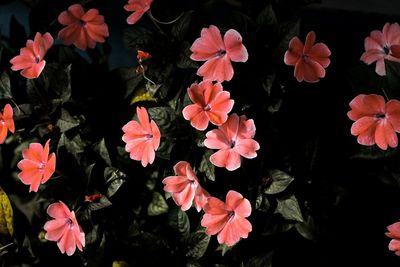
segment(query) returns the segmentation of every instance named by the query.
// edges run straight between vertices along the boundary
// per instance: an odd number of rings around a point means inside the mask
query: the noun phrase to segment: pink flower
[[[204,142],[205,146],[211,149],[218,149],[220,150],[210,156],[211,163],[219,167],[224,167],[231,171],[235,170],[241,166],[241,161],[240,156],[250,159],[255,158],[257,155],[256,151],[260,148],[259,144],[253,139],[256,130],[253,119],[247,120],[244,115],[240,117],[236,113],[230,115],[227,121],[217,129],[207,132]]]
[[[9,131],[12,133],[14,133],[15,129],[13,117],[13,111],[12,107],[8,104],[6,104],[4,108],[3,113],[0,112],[0,144],[3,144],[7,136],[7,131]]]
[[[318,82],[320,78],[325,77],[325,69],[329,66],[330,62],[329,57],[331,53],[328,47],[324,43],[320,43],[314,44],[316,37],[315,32],[312,31],[307,34],[306,38],[305,45],[301,42],[299,38],[297,37],[292,38],[289,44],[289,47],[284,56],[284,61],[286,65],[295,65],[294,75],[298,82],[304,81],[312,83]]]
[[[223,201],[211,196],[204,208],[205,213],[201,221],[202,226],[207,228],[205,233],[208,235],[213,235],[218,234],[217,239],[220,244],[224,243],[229,246],[232,246],[240,240],[240,238],[248,238],[248,233],[252,231],[252,224],[245,218],[251,215],[251,207],[250,202],[239,193],[232,190],[227,193],[225,204]]]
[[[356,97],[349,103],[352,110],[347,113],[348,117],[352,120],[355,121],[351,128],[351,135],[358,136],[357,140],[359,144],[368,146],[377,144],[379,148],[386,150],[388,146],[393,147],[397,147],[398,143],[398,138],[395,132],[400,132],[400,101],[396,100],[391,100],[385,104],[385,101],[383,97],[375,94],[367,95],[361,94]]]
[[[50,204],[47,210],[48,215],[54,219],[47,222],[44,226],[44,230],[46,231],[45,238],[50,241],[56,241],[61,253],[65,253],[66,252],[69,257],[75,253],[76,247],[81,251],[85,245],[85,233],[83,232],[76,219],[74,211],[71,212],[65,204],[61,201],[57,203]]]
[[[179,161],[174,167],[174,169],[176,176],[171,176],[167,177],[162,181],[164,185],[164,190],[172,194],[172,197],[176,204],[184,211],[188,210],[192,205],[194,203],[196,210],[200,211],[206,203],[209,196],[208,192],[203,189],[199,184],[198,179],[196,176],[189,163],[185,161]]]
[[[232,79],[234,72],[232,66],[231,61],[238,62],[246,62],[248,58],[248,54],[247,50],[243,44],[241,35],[235,30],[231,29],[226,32],[223,39],[219,30],[216,26],[210,24],[209,28],[203,28],[201,32],[201,37],[195,40],[190,49],[192,52],[191,59],[197,61],[207,61],[197,70],[197,75],[202,76],[205,81],[219,81],[217,82],[229,81]]]
[[[136,111],[138,118],[138,122],[133,120],[124,125],[122,129],[124,133],[122,140],[126,143],[125,150],[130,153],[130,159],[141,161],[142,166],[146,167],[148,163],[152,164],[155,158],[155,152],[159,147],[161,135],[158,127],[152,119],[149,123],[149,117],[147,111],[144,107],[137,107]]]
[[[397,223],[392,224],[387,227],[388,232],[384,234],[392,239],[390,242],[388,247],[390,251],[395,251],[395,255],[400,256],[400,222],[395,222]]]
[[[66,45],[74,44],[78,48],[85,51],[87,47],[91,48],[95,47],[96,43],[105,43],[105,38],[109,36],[108,26],[104,21],[104,17],[100,15],[97,9],[90,9],[85,13],[81,5],[79,4],[74,4],[69,7],[67,11],[63,11],[58,17],[58,22],[66,27],[61,30],[58,34],[58,38],[62,40]]]
[[[23,151],[23,160],[20,161],[17,166],[21,171],[18,176],[25,185],[30,185],[29,193],[32,191],[37,192],[40,184],[44,184],[52,175],[55,171],[56,161],[56,157],[54,152],[49,155],[49,146],[50,140],[48,140],[43,148],[42,144],[37,143],[33,143],[29,144],[29,148]]]
[[[46,33],[42,36],[40,33],[36,33],[34,40],[27,40],[26,47],[20,49],[20,55],[16,56],[9,61],[12,65],[11,69],[14,71],[17,71],[22,69],[21,74],[24,77],[28,79],[38,78],[45,66],[46,62],[43,58],[49,49],[53,44],[53,40],[52,36],[48,33]]]
[[[386,75],[385,64],[385,59],[391,61],[400,62],[400,26],[396,23],[392,24],[386,23],[383,28],[383,32],[375,30],[371,32],[370,37],[367,37],[364,42],[365,50],[360,60],[369,65],[376,62],[376,66],[375,70],[377,74],[382,76]]]
[[[135,24],[143,15],[146,12],[150,9],[150,5],[152,4],[153,0],[129,0],[127,5],[123,6],[125,10],[131,12],[133,11],[134,13],[130,15],[127,19],[127,23],[130,24]]]
[[[223,124],[227,120],[228,116],[227,114],[231,111],[234,104],[234,101],[230,99],[230,93],[226,91],[223,91],[222,85],[219,83],[214,84],[209,81],[204,81],[199,84],[193,83],[188,90],[188,95],[194,104],[186,106],[183,110],[183,115],[186,120],[190,120],[192,126],[198,130],[205,130],[208,126],[210,120],[212,124],[219,126]]]

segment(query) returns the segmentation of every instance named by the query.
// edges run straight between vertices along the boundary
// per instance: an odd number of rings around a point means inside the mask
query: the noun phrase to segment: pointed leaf
[[[13,224],[13,210],[9,199],[7,195],[1,187],[0,188],[0,234],[11,236],[12,236],[14,231]]]
[[[153,192],[153,196],[152,201],[149,205],[147,211],[148,215],[151,216],[155,216],[163,214],[167,212],[168,212],[168,206],[164,198],[161,194],[157,192]]]
[[[282,217],[288,220],[294,220],[299,222],[303,222],[304,220],[302,216],[300,207],[296,198],[293,194],[292,196],[276,200],[278,201],[277,206],[275,213],[278,213],[282,215]]]
[[[265,194],[276,194],[284,191],[288,186],[294,179],[293,177],[282,171],[275,169],[269,171],[269,177],[272,181],[271,183],[264,191]]]
[[[202,157],[202,158],[199,169],[201,172],[205,173],[206,176],[209,180],[214,181],[215,181],[215,166],[211,163],[209,159],[213,152],[212,150],[206,150],[206,151]]]

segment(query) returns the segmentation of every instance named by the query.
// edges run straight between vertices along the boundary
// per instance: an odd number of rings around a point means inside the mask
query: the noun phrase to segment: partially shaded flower
[[[201,225],[206,228],[206,235],[213,235],[218,234],[217,239],[220,244],[225,244],[229,246],[232,246],[240,240],[240,238],[248,238],[248,233],[252,231],[252,224],[245,218],[251,215],[251,203],[236,191],[231,190],[226,194],[226,203],[214,197],[210,197],[207,203],[204,207],[204,211],[205,213],[201,221]]]
[[[210,122],[215,125],[219,126],[226,122],[229,113],[234,105],[234,101],[230,99],[230,93],[226,91],[223,91],[222,85],[219,83],[214,84],[209,81],[204,81],[198,84],[194,82],[188,90],[189,97],[194,104],[190,104],[183,109],[183,115],[186,120],[190,120],[192,126],[198,130],[205,130]]]
[[[396,132],[400,133],[400,101],[396,100],[391,100],[385,104],[385,100],[382,96],[373,94],[369,95],[360,94],[352,100],[349,104],[352,110],[347,113],[348,117],[355,122],[353,124],[351,128],[351,135],[358,136],[357,140],[360,145],[372,145],[377,144],[379,148],[386,150],[388,146],[391,147],[397,147],[398,143],[398,138]]]
[[[187,210],[194,204],[197,211],[200,211],[206,203],[209,196],[208,192],[203,189],[200,185],[197,177],[193,170],[188,162],[184,161],[181,161],[174,165],[174,171],[177,176],[170,176],[163,179],[164,189],[167,192],[171,193],[173,199],[178,206],[180,206],[183,211]]]
[[[127,4],[124,7],[125,10],[130,12],[134,12],[127,19],[127,23],[130,24],[135,24],[143,15],[145,13],[149,10],[153,0],[129,0]]]
[[[143,73],[143,75],[147,68],[147,66],[143,63],[146,63],[144,62],[152,57],[148,52],[137,50],[137,54],[138,66],[136,68],[136,73]]]
[[[362,55],[360,59],[365,63],[369,65],[376,62],[375,70],[377,74],[382,76],[386,75],[385,63],[385,59],[391,61],[400,62],[400,27],[398,23],[390,24],[391,23],[386,23],[383,28],[383,32],[375,30],[370,33],[370,36],[365,39],[364,43],[365,51]]]
[[[13,117],[13,111],[12,107],[8,104],[6,104],[4,108],[3,113],[0,112],[0,144],[3,144],[7,136],[7,132],[9,131],[14,134],[15,128]]]
[[[44,230],[46,231],[45,238],[50,241],[56,241],[61,253],[66,253],[69,257],[75,253],[76,247],[81,251],[85,245],[85,234],[79,225],[75,216],[74,211],[70,211],[68,207],[61,201],[57,203],[50,204],[47,210],[48,215],[54,219],[47,222],[44,226]]]
[[[202,76],[204,81],[219,81],[217,82],[229,81],[232,79],[234,72],[231,61],[238,62],[246,62],[248,59],[248,51],[242,43],[242,37],[236,30],[231,29],[226,32],[223,39],[219,30],[216,26],[211,25],[207,28],[203,28],[201,32],[201,36],[195,40],[190,49],[192,52],[190,59],[197,61],[207,61],[197,70],[197,75]]]
[[[100,15],[97,9],[89,9],[86,13],[80,4],[74,4],[69,7],[67,11],[63,11],[58,17],[58,22],[65,26],[58,34],[58,38],[62,40],[66,45],[74,44],[78,48],[84,50],[95,47],[96,43],[105,43],[105,38],[109,36],[108,26],[104,21],[104,17]]]
[[[17,166],[21,171],[18,176],[23,183],[30,186],[29,192],[37,192],[40,184],[43,184],[48,181],[55,171],[56,165],[56,157],[54,152],[49,155],[49,146],[50,140],[48,140],[44,147],[39,143],[30,143],[28,149],[23,150],[23,159],[19,162]]]
[[[220,150],[210,156],[211,163],[219,167],[224,167],[231,171],[235,170],[241,166],[241,161],[240,156],[250,159],[255,158],[257,155],[256,151],[260,148],[259,144],[253,139],[256,130],[253,119],[247,120],[244,115],[240,117],[236,113],[230,115],[227,121],[217,129],[207,132],[204,144],[207,148]]]
[[[311,83],[318,82],[321,78],[325,77],[325,68],[329,67],[330,61],[329,57],[331,53],[329,49],[324,43],[315,43],[316,36],[314,31],[312,31],[307,34],[305,44],[303,44],[297,36],[292,38],[289,43],[289,47],[284,56],[284,61],[286,65],[295,65],[294,75],[298,82],[306,81]]]
[[[392,239],[389,244],[388,247],[390,251],[394,251],[397,256],[400,256],[400,222],[395,222],[397,223],[392,224],[387,227],[388,232],[384,234]]]
[[[125,150],[130,153],[130,159],[141,161],[142,166],[145,167],[149,164],[152,164],[155,158],[155,151],[159,148],[161,135],[158,127],[153,120],[149,121],[149,117],[147,111],[144,107],[137,107],[136,111],[138,117],[138,121],[133,120],[124,125],[122,129],[124,133],[122,140],[126,143]]]
[[[97,194],[87,195],[85,197],[85,202],[96,202],[102,198],[103,196],[103,195],[99,193],[95,193]]]
[[[42,37],[41,33],[36,33],[34,40],[27,40],[26,47],[20,49],[20,55],[16,56],[9,61],[12,65],[11,69],[14,71],[22,70],[21,75],[27,79],[31,79],[39,77],[45,66],[46,62],[44,58],[47,52],[52,45],[54,41],[52,37],[49,33],[45,33]]]

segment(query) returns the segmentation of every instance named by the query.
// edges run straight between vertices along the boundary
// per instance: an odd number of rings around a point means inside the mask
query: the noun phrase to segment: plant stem
[[[152,15],[151,10],[150,10],[148,11],[147,12],[147,13],[151,19],[157,23],[161,24],[166,25],[172,24],[180,19],[184,14],[184,12],[183,12],[176,18],[170,21],[166,22],[161,21],[157,19]]]

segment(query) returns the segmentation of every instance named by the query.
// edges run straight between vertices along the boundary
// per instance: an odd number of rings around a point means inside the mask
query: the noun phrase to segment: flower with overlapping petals
[[[219,83],[213,83],[209,81],[204,81],[198,84],[194,82],[188,90],[189,97],[194,104],[191,104],[185,107],[182,112],[185,119],[190,121],[192,126],[198,130],[205,130],[210,122],[215,125],[219,126],[226,122],[229,113],[234,105],[234,101],[230,99],[230,93],[226,91],[223,91],[223,86]]]
[[[155,151],[159,148],[161,135],[158,127],[153,120],[149,121],[148,111],[143,107],[137,107],[136,111],[138,117],[138,121],[133,120],[124,125],[122,129],[124,133],[122,140],[126,143],[125,150],[130,153],[130,159],[141,161],[142,166],[145,167],[149,164],[153,164],[155,157]]]
[[[12,65],[11,69],[14,71],[22,70],[21,73],[22,76],[28,79],[33,79],[39,77],[44,68],[46,64],[44,58],[47,52],[52,45],[54,41],[52,36],[48,33],[43,34],[36,33],[34,40],[27,40],[26,47],[20,49],[20,55],[16,56],[9,61]]]
[[[385,150],[389,147],[397,147],[398,143],[398,138],[396,132],[400,133],[400,101],[396,100],[391,100],[386,103],[382,96],[373,94],[369,95],[360,94],[349,103],[352,110],[347,113],[348,117],[355,122],[353,124],[351,128],[351,135],[358,136],[357,140],[359,144],[368,146],[377,144],[379,148]]]
[[[76,247],[82,252],[85,245],[85,234],[79,225],[75,216],[74,211],[70,211],[68,207],[61,201],[58,203],[50,204],[47,210],[48,215],[54,219],[49,221],[44,225],[44,229],[46,232],[45,239],[57,242],[57,245],[61,252],[61,253],[65,253],[69,256],[73,255],[76,251]]]
[[[29,192],[37,192],[40,184],[43,184],[48,181],[55,171],[56,167],[56,157],[54,152],[49,155],[49,146],[50,140],[48,140],[44,147],[39,143],[30,143],[28,149],[23,150],[23,159],[16,166],[22,171],[17,175],[23,183],[30,186]]]
[[[329,48],[323,43],[315,43],[316,36],[314,31],[312,31],[307,34],[305,44],[303,44],[297,36],[292,38],[289,43],[289,47],[284,56],[284,61],[286,65],[295,65],[294,74],[298,82],[306,81],[312,83],[318,82],[321,78],[325,77],[326,72],[325,69],[329,66],[330,62],[329,56],[331,55]]]
[[[14,134],[15,128],[13,117],[13,111],[12,107],[8,104],[6,104],[4,108],[3,113],[0,112],[0,144],[3,144],[7,136],[7,132],[9,131]]]
[[[222,39],[220,31],[216,26],[211,25],[207,28],[203,28],[201,32],[201,36],[195,40],[190,49],[192,53],[190,57],[192,60],[199,61],[207,61],[197,70],[197,75],[202,76],[204,81],[219,81],[217,82],[229,81],[232,79],[234,72],[231,61],[236,62],[246,62],[248,59],[248,53],[246,48],[242,42],[242,37],[239,32],[233,29],[228,30]]]
[[[201,221],[201,225],[206,228],[206,235],[213,235],[218,234],[217,239],[220,244],[225,244],[228,246],[232,246],[238,242],[242,238],[247,238],[250,231],[252,231],[252,224],[245,218],[251,215],[251,203],[236,191],[230,190],[227,194],[225,203],[217,198],[213,197],[209,198],[207,203],[203,208],[205,213]]]
[[[219,167],[224,167],[230,171],[238,169],[241,165],[241,156],[250,159],[255,158],[257,155],[256,151],[260,148],[258,142],[253,139],[256,130],[254,122],[252,119],[247,120],[243,114],[240,118],[236,113],[230,115],[227,121],[217,129],[207,132],[204,144],[207,148],[214,149],[218,149],[218,151],[210,156],[211,163]]]
[[[86,13],[80,4],[74,4],[69,7],[68,10],[62,12],[58,17],[58,22],[65,26],[58,34],[58,38],[62,40],[67,45],[74,44],[78,48],[85,51],[87,47],[94,48],[97,43],[105,43],[105,38],[109,36],[108,26],[104,21],[104,16],[100,15],[97,9],[89,9]]]

